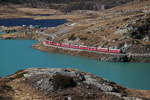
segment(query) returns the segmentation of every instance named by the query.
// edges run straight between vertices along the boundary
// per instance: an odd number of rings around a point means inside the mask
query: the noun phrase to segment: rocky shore
[[[31,69],[27,69],[19,71],[12,75],[8,76],[4,78],[0,78],[0,100],[150,100],[150,91],[138,90],[129,89],[116,84],[116,83],[110,81],[97,76],[89,73],[82,72],[77,70],[65,68],[66,69],[56,68],[50,68],[52,69],[46,68],[29,68]]]

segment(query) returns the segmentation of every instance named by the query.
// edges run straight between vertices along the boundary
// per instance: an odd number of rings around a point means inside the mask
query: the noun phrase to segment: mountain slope
[[[134,1],[135,0],[0,0],[0,4],[6,5],[9,4],[17,4],[27,6],[41,8],[50,8],[59,9],[63,11],[68,12],[74,10],[97,10],[110,8],[123,4]]]

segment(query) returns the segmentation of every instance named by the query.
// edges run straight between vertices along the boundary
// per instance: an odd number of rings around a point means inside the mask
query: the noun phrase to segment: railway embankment
[[[150,62],[150,58],[149,60],[150,55],[148,54],[126,54],[128,53],[124,54],[120,53],[121,54],[112,53],[100,52],[90,51],[90,52],[86,50],[84,50],[65,48],[54,46],[46,46],[42,44],[44,43],[39,43],[35,45],[34,44],[33,48],[38,50],[46,52],[50,52],[64,54],[75,56],[78,56],[88,58],[95,59],[100,61],[115,62]]]

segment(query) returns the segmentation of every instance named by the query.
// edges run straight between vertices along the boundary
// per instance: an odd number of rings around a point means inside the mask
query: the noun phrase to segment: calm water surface
[[[55,27],[55,26],[63,24],[67,22],[67,20],[63,19],[52,20],[48,19],[40,20],[35,20],[31,18],[12,18],[8,19],[0,19],[0,26],[18,26],[27,25],[27,26],[31,25],[35,26],[36,25],[41,25],[43,27]]]
[[[150,80],[149,76],[150,70],[150,63],[112,63],[96,61],[96,60],[87,59],[79,57],[75,57],[66,55],[50,53],[47,53],[35,50],[31,48],[31,45],[35,43],[37,41],[29,40],[0,40],[0,77],[5,76],[13,73],[21,69],[23,69],[33,67],[40,67],[44,68],[46,67],[51,68],[55,67],[55,68],[59,67],[64,68],[75,68],[83,71],[92,73],[116,82],[127,87],[141,89],[150,89]]]

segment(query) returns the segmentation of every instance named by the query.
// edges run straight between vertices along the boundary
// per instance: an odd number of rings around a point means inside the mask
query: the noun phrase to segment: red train
[[[91,51],[97,51],[97,48],[95,47],[88,47],[88,50]]]
[[[61,43],[59,43],[51,41],[45,40],[44,43],[45,44],[48,46],[53,45],[54,46],[68,48],[78,49],[90,51],[102,52],[111,53],[121,53],[121,50],[120,49],[116,49],[104,48],[91,47],[87,46],[80,45],[76,45]]]

